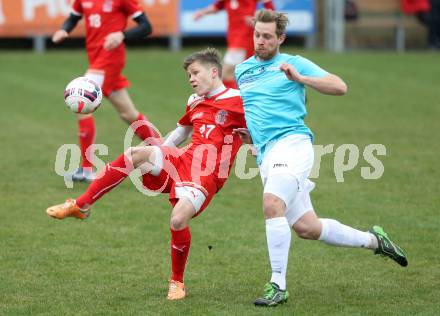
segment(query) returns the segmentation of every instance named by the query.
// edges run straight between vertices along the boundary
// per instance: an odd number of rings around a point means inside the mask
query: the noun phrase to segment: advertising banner
[[[70,12],[70,0],[0,0],[0,37],[27,37],[39,35],[49,35],[59,28]],[[168,36],[178,34],[178,22],[179,0],[139,0],[139,2],[146,12],[154,27],[154,36]],[[72,34],[74,36],[84,36],[84,21],[81,21]],[[129,25],[134,25],[133,20]]]
[[[204,17],[198,21],[194,21],[193,16],[198,9],[203,8],[211,4],[213,0],[184,1],[181,4],[180,26],[182,35],[187,36],[193,35],[194,36],[224,35],[226,30],[227,20],[226,12],[222,11],[215,14]],[[287,34],[309,35],[315,32],[315,0],[273,0],[277,10],[288,15],[290,23],[287,28]]]

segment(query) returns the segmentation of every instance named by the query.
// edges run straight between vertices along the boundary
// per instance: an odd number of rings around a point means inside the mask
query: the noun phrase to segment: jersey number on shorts
[[[100,14],[91,14],[89,17],[89,23],[90,27],[95,28],[99,28],[101,25],[101,18]]]
[[[210,133],[214,130],[215,126],[216,125],[208,124],[203,124],[199,129],[201,136],[207,139],[209,138]]]

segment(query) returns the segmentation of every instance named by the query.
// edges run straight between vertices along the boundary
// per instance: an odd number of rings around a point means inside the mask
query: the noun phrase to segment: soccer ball
[[[76,113],[86,114],[94,112],[100,105],[102,100],[102,91],[100,87],[92,80],[86,77],[78,77],[80,78],[73,79],[67,86],[64,92],[64,99],[67,106],[70,110]]]

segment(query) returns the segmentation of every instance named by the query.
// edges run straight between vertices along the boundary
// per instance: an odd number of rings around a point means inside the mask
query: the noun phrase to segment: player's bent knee
[[[303,239],[315,240],[319,239],[320,233],[321,235],[321,230],[319,226],[312,223],[296,222],[293,226],[294,231],[296,232],[297,236]]]
[[[133,165],[136,168],[140,167],[144,161],[143,161],[144,159],[142,157],[142,153],[138,148],[134,147],[133,146],[131,153],[132,154],[131,157]]]
[[[180,230],[186,227],[187,225],[187,221],[183,216],[177,215],[173,215],[170,220],[170,227],[174,230]]]
[[[285,206],[285,204],[283,200],[274,195],[269,193],[265,193],[263,199],[263,209],[265,217],[266,218],[271,218],[284,216]]]
[[[282,216],[285,216],[285,211],[288,204],[294,201],[298,191],[294,188],[299,187],[297,178],[293,175],[284,173],[271,173],[267,178],[264,187],[263,205],[265,212],[266,218],[270,218]]]
[[[126,156],[131,158],[134,168],[137,168],[150,161],[150,157],[153,151],[151,147],[147,146],[148,147],[130,147],[126,152]]]
[[[132,158],[136,147],[130,147],[126,149],[124,153],[125,156],[131,161],[134,159]]]

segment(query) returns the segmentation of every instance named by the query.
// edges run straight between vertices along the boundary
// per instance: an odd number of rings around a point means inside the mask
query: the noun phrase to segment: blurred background
[[[262,186],[259,177],[248,180],[239,179],[235,171],[206,212],[191,225],[193,243],[188,261],[187,277],[191,291],[188,300],[179,304],[165,304],[169,266],[169,204],[166,195],[148,199],[126,181],[96,204],[91,220],[54,222],[45,215],[48,206],[79,195],[88,187],[83,181],[67,189],[63,177],[55,172],[57,152],[62,144],[77,144],[77,118],[64,106],[63,95],[66,84],[87,70],[87,57],[84,46],[84,19],[80,21],[71,38],[56,46],[49,40],[70,13],[70,0],[0,0],[0,167],[0,315],[263,315],[250,303],[261,291],[262,282],[269,273],[264,222],[261,209]],[[290,254],[288,279],[293,300],[271,311],[271,315],[440,315],[440,267],[439,252],[440,158],[439,125],[439,69],[438,12],[421,10],[419,3],[433,3],[435,9],[439,0],[274,0],[277,10],[288,13],[290,20],[287,43],[282,45],[282,52],[303,55],[329,71],[339,75],[350,87],[345,97],[328,97],[309,88],[307,125],[315,132],[317,145],[338,147],[344,144],[355,144],[360,150],[358,164],[344,173],[344,182],[336,182],[334,152],[326,154],[320,162],[320,172],[312,197],[315,208],[322,217],[334,218],[365,231],[375,223],[384,226],[408,253],[410,264],[404,269],[364,251],[324,246],[295,238]],[[197,9],[208,6],[213,0],[139,0],[153,25],[154,34],[146,39],[128,42],[127,63],[123,73],[131,82],[130,93],[136,106],[165,134],[174,129],[192,91],[181,65],[186,55],[209,45],[225,51],[226,13],[219,13],[195,22],[192,17]],[[106,145],[108,152],[97,153],[103,161],[113,161],[124,149],[123,138],[128,128],[106,98],[96,114],[97,143]],[[387,155],[377,155],[385,169],[382,177],[370,181],[361,176],[370,166],[361,153],[369,144],[384,144]],[[253,157],[248,156],[247,170],[256,167]]]
[[[438,40],[432,34],[438,26],[439,15],[436,0],[371,0],[367,1],[355,0],[274,0],[277,10],[288,13],[291,23],[288,29],[290,43],[308,48],[315,48],[336,51],[367,49],[379,49],[396,50],[400,52],[407,50],[439,49]],[[195,11],[210,4],[211,0],[184,1],[174,0],[140,0],[154,27],[154,36],[147,41],[130,42],[131,45],[156,45],[167,46],[174,50],[196,43],[219,45],[223,44],[227,21],[225,12],[210,16],[196,22],[192,18]],[[53,47],[49,40],[52,33],[58,29],[70,11],[70,0],[0,0],[0,48],[7,49],[26,48],[41,52]],[[83,20],[72,34],[76,39],[70,39],[63,47],[81,46],[84,33]],[[430,1],[434,3],[430,11],[419,4]]]

